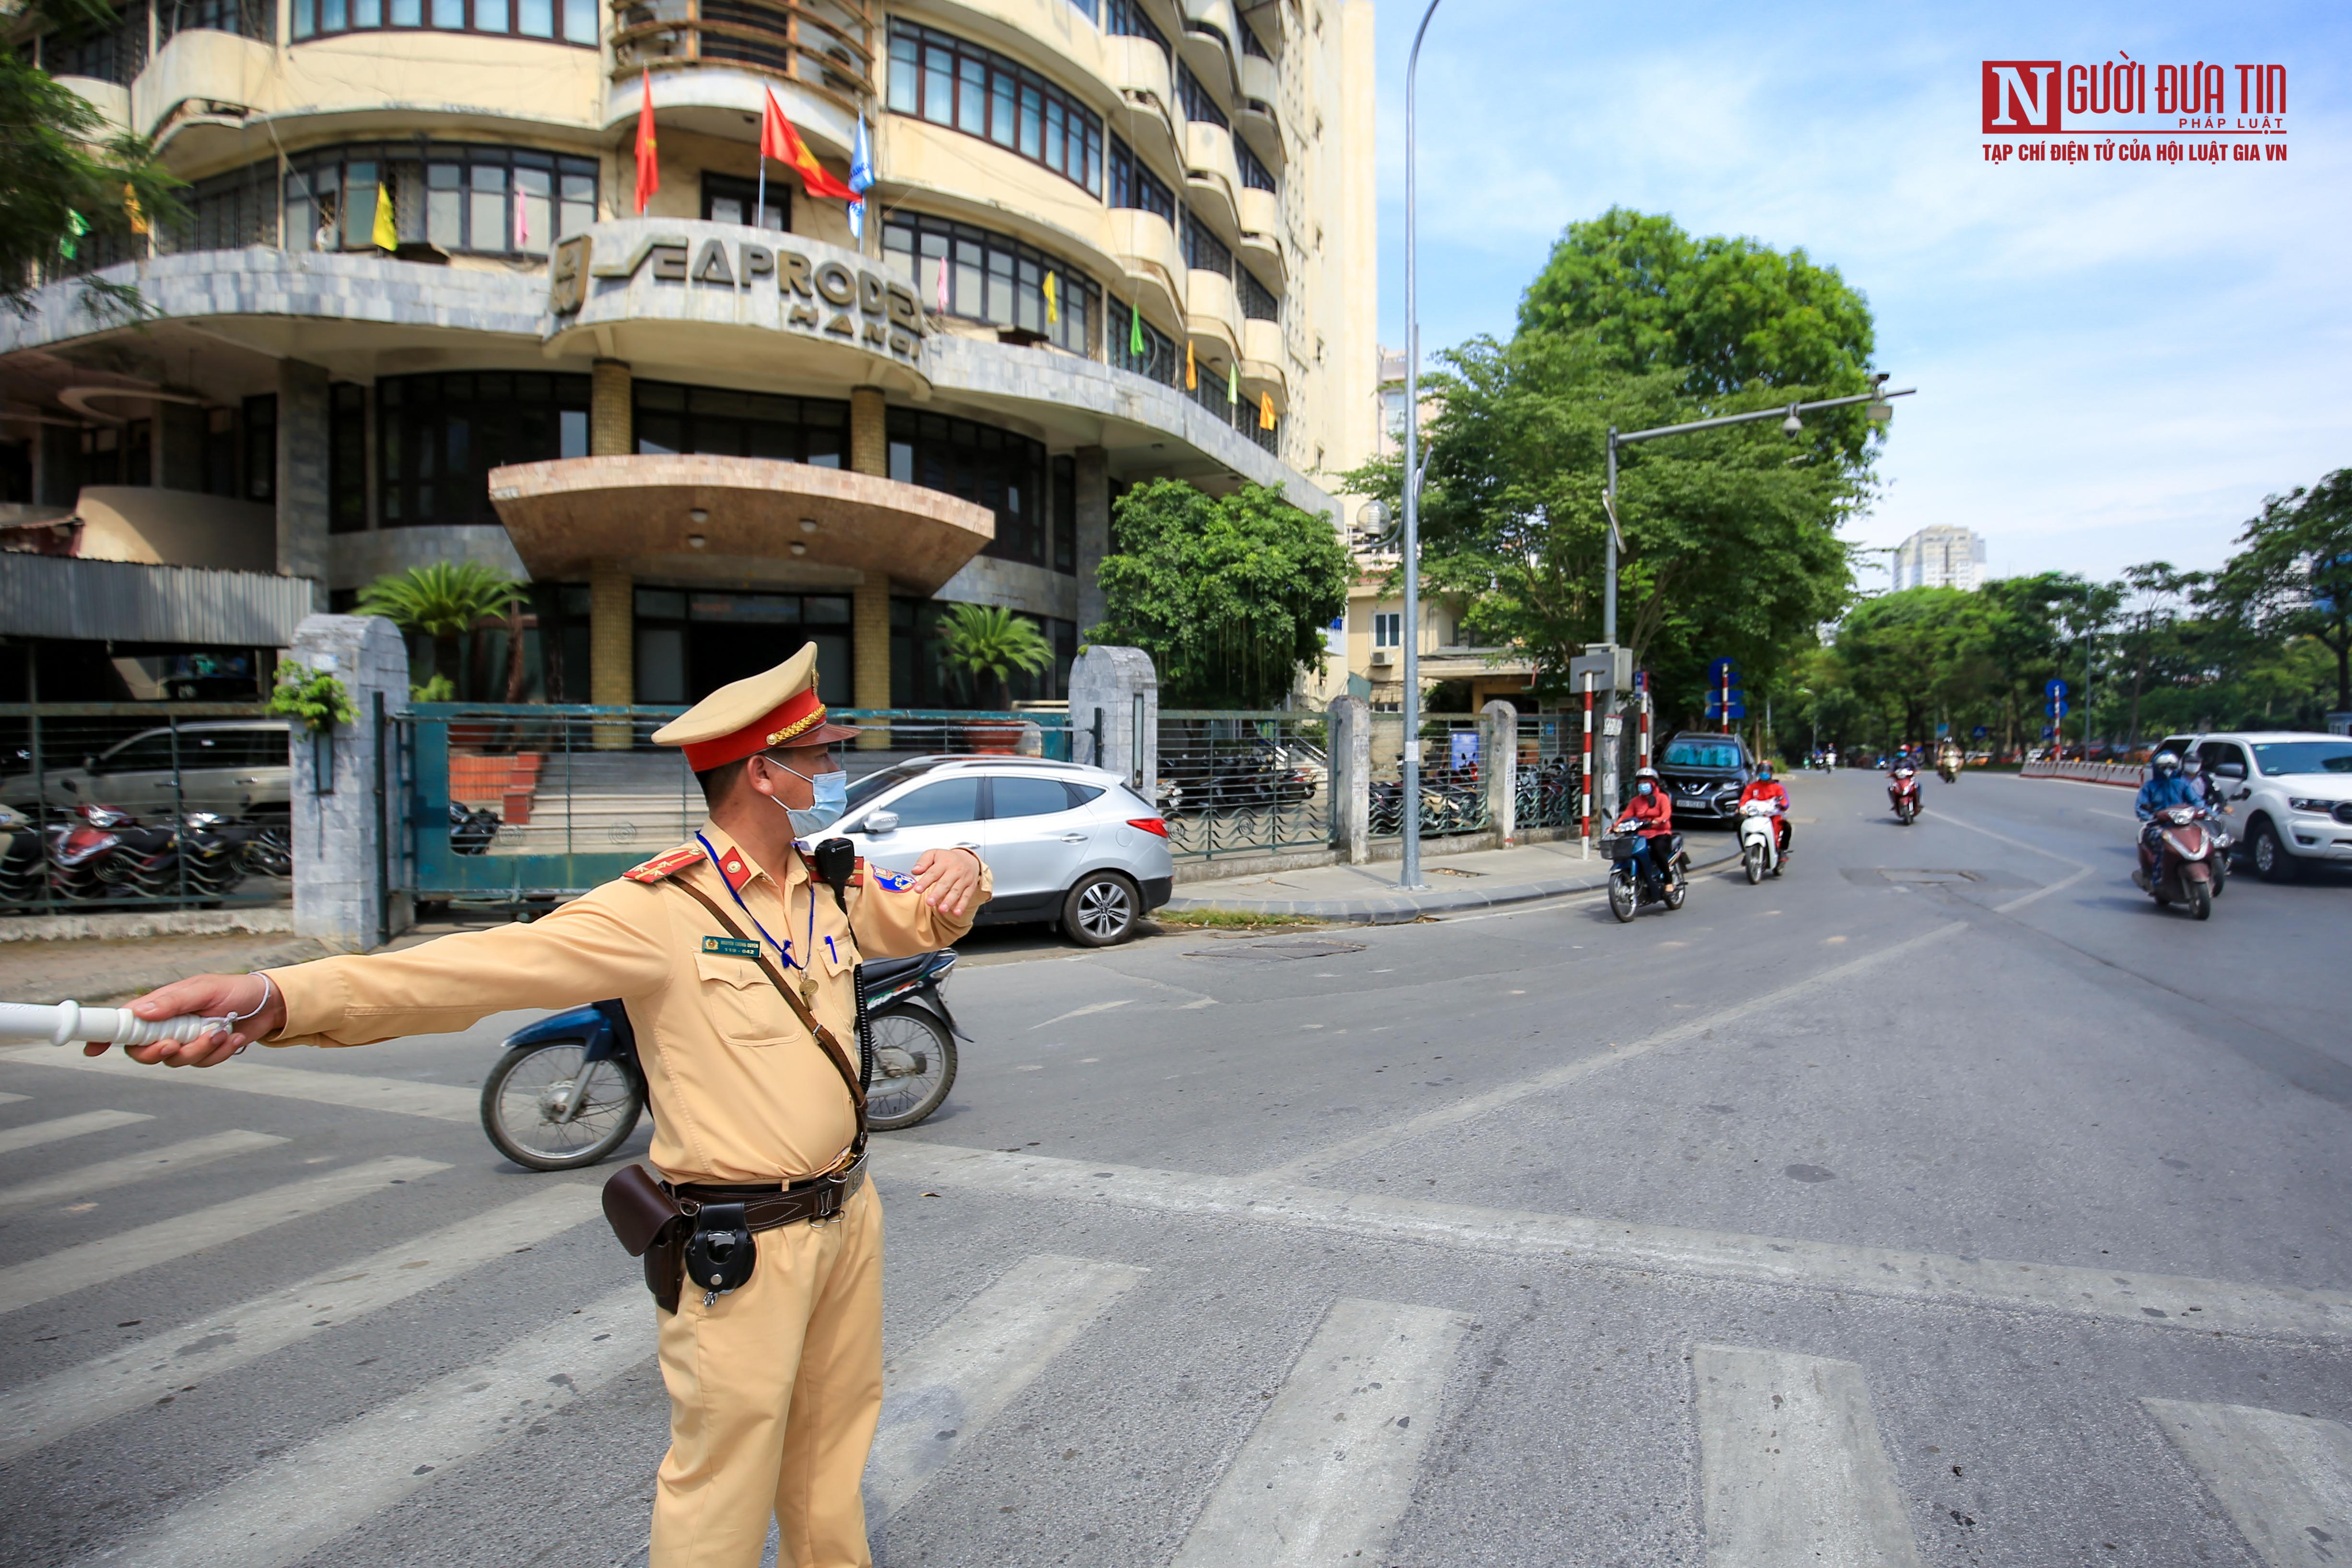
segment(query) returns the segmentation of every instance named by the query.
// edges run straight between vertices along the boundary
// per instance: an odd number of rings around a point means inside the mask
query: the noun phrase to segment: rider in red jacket
[[[1756,778],[1744,789],[1739,799],[1741,806],[1758,800],[1776,805],[1780,814],[1775,818],[1780,855],[1784,858],[1789,855],[1792,834],[1788,816],[1790,803],[1785,788],[1775,777],[1772,766],[1768,761],[1759,763]]]
[[[1630,819],[1643,842],[1634,858],[1634,869],[1649,881],[1664,876],[1666,842],[1671,833],[1672,805],[1654,769],[1643,766],[1634,775],[1634,792],[1621,816],[1621,821]]]

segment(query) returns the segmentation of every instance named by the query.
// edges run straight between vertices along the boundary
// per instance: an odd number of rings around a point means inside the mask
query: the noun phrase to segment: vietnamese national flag
[[[638,123],[635,151],[636,168],[635,199],[636,212],[642,216],[649,201],[660,187],[655,121],[648,69],[644,75],[644,94]]]
[[[810,197],[857,202],[859,194],[826,171],[806,146],[769,89],[761,125],[760,153],[762,159],[772,158],[793,166],[800,174]]]

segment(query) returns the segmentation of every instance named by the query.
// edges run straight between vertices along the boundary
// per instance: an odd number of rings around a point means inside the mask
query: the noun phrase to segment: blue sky
[[[1569,5],[1538,0],[1444,0],[1423,50],[1420,83],[1420,268],[1423,355],[1481,332],[1508,335],[1520,295],[1565,224],[1619,205],[1671,214],[1694,234],[1743,234],[1834,266],[1869,298],[1878,324],[1878,365],[1920,393],[1897,404],[1878,503],[1848,536],[1885,545],[1930,522],[1962,522],[1986,535],[1995,575],[2063,569],[2105,577],[2137,561],[2214,567],[2263,498],[2352,463],[2352,5]],[[2112,60],[2119,48],[2140,61],[2281,62],[2289,68],[2286,163],[1991,165],[1982,162],[1977,79],[1982,59]],[[1403,343],[1403,88],[1407,53],[1424,0],[1379,0],[1381,340]]]

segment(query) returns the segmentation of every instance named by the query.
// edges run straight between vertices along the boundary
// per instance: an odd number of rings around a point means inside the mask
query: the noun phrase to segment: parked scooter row
[[[0,850],[0,902],[28,905],[47,899],[70,902],[184,897],[205,900],[224,898],[251,875],[281,876],[290,874],[290,857],[284,829],[275,825],[235,822],[214,813],[187,812],[173,824],[150,825],[104,804],[90,802],[78,807],[71,817],[40,829],[14,810],[0,818],[5,850]]]

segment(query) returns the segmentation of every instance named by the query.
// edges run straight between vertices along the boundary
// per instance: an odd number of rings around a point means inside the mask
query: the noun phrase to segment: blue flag
[[[848,184],[858,198],[848,205],[847,213],[849,226],[854,238],[862,240],[866,203],[863,195],[876,184],[866,125],[861,110],[858,121]]]

